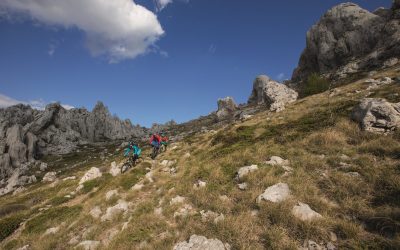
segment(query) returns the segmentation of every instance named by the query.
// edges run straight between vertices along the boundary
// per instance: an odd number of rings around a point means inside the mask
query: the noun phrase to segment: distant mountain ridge
[[[91,113],[83,108],[78,108],[67,110],[58,103],[49,104],[44,111],[35,110],[29,106],[21,104],[0,110],[0,179],[7,177],[11,174],[13,169],[32,162],[41,155],[52,154],[63,154],[73,151],[79,145],[88,143],[101,142],[111,140],[128,139],[132,137],[142,137],[145,133],[146,129],[137,125],[133,126],[130,120],[121,120],[117,117],[111,115],[107,108],[102,102],[98,102]]]

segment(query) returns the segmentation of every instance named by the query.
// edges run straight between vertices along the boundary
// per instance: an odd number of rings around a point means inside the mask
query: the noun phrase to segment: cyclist
[[[141,150],[138,145],[137,143],[131,141],[129,144],[128,148],[125,149],[124,156],[126,157],[132,157],[131,159],[133,163],[139,158],[141,154]],[[129,156],[131,151],[133,155]]]
[[[157,148],[158,150],[161,144],[161,139],[160,135],[159,135],[155,133],[151,135],[150,142],[151,146]]]
[[[159,152],[161,143],[161,137],[157,134],[155,133],[151,135],[150,139],[150,143],[153,148],[153,152],[151,156],[152,160],[153,159],[156,157]]]
[[[166,135],[163,131],[161,134],[161,145],[163,145],[165,149],[166,152],[167,148],[169,140],[168,136],[166,136]]]

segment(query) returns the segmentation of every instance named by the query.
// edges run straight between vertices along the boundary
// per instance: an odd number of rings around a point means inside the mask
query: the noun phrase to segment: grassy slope
[[[102,178],[87,184],[82,192],[71,199],[65,199],[65,195],[75,190],[80,177],[89,167],[96,166],[106,173],[112,160],[121,161],[121,156],[112,145],[108,147],[108,160],[100,160],[99,156],[104,149],[88,148],[60,159],[48,158],[51,168],[57,169],[62,177],[76,175],[79,179],[60,182],[53,187],[48,184],[34,184],[27,191],[15,196],[0,197],[0,237],[4,238],[16,230],[13,234],[0,243],[2,249],[13,249],[29,244],[35,249],[61,249],[73,247],[67,243],[74,236],[83,234],[82,240],[104,240],[113,229],[120,231],[107,246],[101,245],[106,249],[136,249],[140,246],[144,249],[170,249],[176,242],[187,239],[192,233],[219,239],[230,244],[235,249],[296,249],[306,239],[328,243],[330,232],[335,232],[339,238],[335,245],[348,249],[391,249],[400,248],[400,134],[382,136],[360,131],[357,125],[348,119],[351,109],[367,92],[366,85],[359,81],[340,88],[339,94],[330,98],[324,93],[299,100],[280,113],[260,113],[248,121],[235,123],[225,127],[216,133],[199,134],[175,145],[179,148],[164,153],[159,159],[177,160],[178,173],[174,176],[162,171],[162,166],[147,159],[126,174],[116,177],[104,174]],[[211,210],[225,215],[225,220],[217,224],[211,222],[202,222],[199,214],[183,218],[174,218],[173,215],[180,205],[170,205],[169,201],[177,195],[182,195],[197,210]],[[279,204],[264,203],[258,204],[254,201],[267,187],[280,182],[287,182],[292,192],[292,198]],[[117,202],[118,198],[123,199],[134,204],[129,212],[116,218],[111,222],[101,222],[88,215],[93,206],[100,206],[103,212]],[[299,201],[309,204],[311,208],[323,215],[323,219],[312,222],[303,222],[291,216],[291,209]],[[247,176],[248,190],[240,192],[233,177],[238,168],[249,164],[258,164],[260,170]],[[291,175],[284,177],[282,168],[263,164],[273,154],[289,160],[294,170]],[[396,102],[400,101],[400,86],[393,84],[374,91],[372,96],[383,97]],[[117,188],[120,196],[109,201],[105,201],[105,192]],[[148,167],[153,167],[155,183],[151,183],[143,177]],[[60,225],[60,230],[56,235],[42,236],[45,229]],[[200,179],[207,182],[206,188],[197,190],[192,185]],[[131,191],[130,187],[141,180],[145,185],[141,191]],[[360,172],[361,178],[349,177],[345,172]],[[386,76],[400,75],[397,70],[380,73]],[[156,215],[153,210],[162,206],[163,215]],[[346,162],[352,166],[348,168],[341,167],[339,162]],[[47,205],[52,205],[48,211],[38,211]],[[221,195],[227,195],[229,200],[220,200]],[[252,215],[252,210],[259,210],[258,216]],[[126,231],[120,229],[128,221]],[[342,154],[349,156],[346,160],[340,158]],[[84,161],[88,161],[72,168],[74,164]],[[183,157],[186,152],[192,155],[188,158]],[[146,148],[144,155],[150,152]]]

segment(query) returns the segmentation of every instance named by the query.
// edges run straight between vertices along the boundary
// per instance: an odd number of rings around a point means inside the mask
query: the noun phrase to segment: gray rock
[[[284,201],[290,197],[290,191],[288,185],[285,183],[279,183],[269,187],[265,190],[263,194],[259,195],[257,199],[257,203],[259,203],[263,200],[270,201],[274,203],[280,202]]]
[[[57,178],[56,176],[56,172],[47,172],[44,176],[42,180],[42,182],[54,182]]]
[[[293,102],[297,100],[298,93],[292,89],[289,88],[283,84],[277,82],[272,80],[268,76],[262,75],[256,78],[253,84],[253,90],[251,96],[249,97],[248,104],[253,105],[266,105],[271,111],[275,111],[279,112],[279,111],[283,110],[286,105]]]
[[[258,166],[256,165],[250,165],[252,166],[247,166],[239,168],[239,169],[236,175],[236,179],[240,180],[242,179],[250,173],[255,171],[258,170]]]
[[[18,105],[3,109],[0,109],[0,149],[1,153],[0,164],[0,180],[11,176],[13,169],[18,168],[27,161],[32,162],[42,155],[53,154],[63,154],[68,153],[76,149],[79,144],[100,142],[138,137],[145,135],[145,129],[138,126],[133,126],[129,120],[122,121],[116,117],[111,115],[107,108],[99,101],[91,113],[84,108],[67,110],[58,103],[49,104],[44,111],[35,110],[28,106],[22,105]],[[8,156],[1,156],[6,153]]]
[[[100,245],[100,242],[98,241],[86,240],[81,242],[76,246],[79,248],[83,248],[85,250],[93,250],[97,249]]]
[[[15,125],[8,129],[7,131],[7,135],[6,142],[8,146],[8,153],[10,157],[12,165],[16,167],[20,167],[21,164],[26,162],[27,160],[26,156],[27,154],[27,148],[25,144],[23,142],[22,129],[21,125],[17,124],[15,124]]]
[[[343,3],[338,5],[327,11],[323,17],[307,32],[306,41],[306,47],[300,58],[298,67],[294,71],[292,78],[292,82],[300,82],[306,80],[309,75],[314,72],[327,75],[331,74],[344,77],[349,73],[353,73],[374,68],[381,68],[384,64],[388,67],[397,63],[394,58],[398,58],[400,54],[400,24],[398,21],[400,14],[399,7],[395,1],[391,10],[380,9],[372,13],[352,3]]]
[[[354,108],[352,112],[351,118],[355,121],[359,123],[361,128],[364,130],[378,133],[382,133],[393,130],[400,127],[400,103],[389,103],[384,99],[366,98],[361,101],[361,103]]]
[[[219,120],[223,120],[232,117],[237,109],[238,108],[237,105],[232,97],[227,97],[218,100],[218,109],[216,113],[217,116]]]
[[[208,239],[204,236],[192,235],[187,243],[186,241],[185,241],[177,243],[173,248],[175,250],[227,250],[231,249],[229,245],[224,243],[217,239]]]
[[[298,202],[298,204],[294,206],[292,210],[292,214],[297,218],[303,221],[310,221],[321,218],[323,217],[321,215],[310,208],[309,205],[301,202]]]
[[[238,184],[238,188],[241,190],[246,190],[248,186],[249,185],[245,182],[243,183]]]

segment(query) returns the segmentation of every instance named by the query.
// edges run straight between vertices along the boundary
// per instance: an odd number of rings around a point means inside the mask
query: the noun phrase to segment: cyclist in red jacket
[[[158,149],[160,147],[161,143],[161,138],[158,134],[154,133],[154,135],[153,133],[150,139],[150,143],[152,147],[156,147]]]

